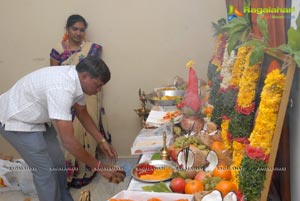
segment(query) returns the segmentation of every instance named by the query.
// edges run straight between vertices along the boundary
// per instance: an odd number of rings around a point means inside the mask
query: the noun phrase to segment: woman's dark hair
[[[108,67],[102,59],[96,56],[88,56],[82,60],[76,65],[76,69],[78,73],[85,72],[90,73],[88,74],[92,77],[90,78],[100,78],[104,85],[105,84],[110,80],[111,76],[111,75],[110,71]]]
[[[86,29],[88,27],[88,23],[86,21],[81,15],[75,14],[70,16],[69,16],[67,20],[66,27],[66,29],[70,28],[72,26],[77,22],[82,22],[84,25]]]

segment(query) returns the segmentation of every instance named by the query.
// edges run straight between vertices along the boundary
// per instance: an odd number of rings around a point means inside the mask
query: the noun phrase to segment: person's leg
[[[31,170],[33,176],[33,180],[38,194],[39,200],[44,201],[59,201],[60,199],[59,191],[58,186],[54,172],[50,171],[50,168],[53,167],[53,163],[48,153],[47,146],[45,139],[42,132],[20,132],[4,131],[4,127],[0,126],[0,132],[5,139],[15,148],[24,160]]]
[[[66,164],[65,159],[58,140],[55,128],[53,126],[49,127],[48,127],[46,132],[44,133],[44,137],[48,147],[48,152],[50,156],[52,159],[54,167],[52,170],[57,176],[57,183],[59,184],[59,188],[62,201],[73,201],[73,199],[67,186],[67,177]]]

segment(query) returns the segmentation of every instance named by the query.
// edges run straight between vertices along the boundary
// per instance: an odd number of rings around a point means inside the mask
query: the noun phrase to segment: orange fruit
[[[161,199],[157,198],[151,198],[146,201],[163,201]]]
[[[217,177],[219,177],[225,179],[231,179],[232,177],[230,168],[228,166],[222,164],[218,165],[218,166],[214,168],[212,175],[212,176]]]
[[[225,180],[220,181],[216,186],[215,189],[220,191],[223,197],[227,195],[228,193],[232,191],[236,191],[237,189],[236,185],[233,182]]]
[[[185,186],[185,193],[188,194],[192,194],[203,191],[204,190],[204,186],[203,183],[197,180],[191,180],[187,182]]]
[[[226,149],[224,143],[219,141],[214,141],[211,146],[211,150],[216,152],[220,152],[221,150],[221,152],[225,150]]]

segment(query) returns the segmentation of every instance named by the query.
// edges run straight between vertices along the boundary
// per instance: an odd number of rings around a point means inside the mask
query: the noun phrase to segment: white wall
[[[170,82],[177,75],[187,78],[186,62],[191,59],[196,60],[196,71],[200,77],[206,78],[207,65],[213,51],[214,41],[211,23],[226,15],[225,1],[215,0],[206,1],[192,0],[87,0],[55,0],[51,1],[31,0],[24,1],[2,1],[0,9],[0,22],[1,26],[0,41],[1,46],[0,51],[0,93],[5,92],[18,78],[31,71],[49,65],[49,55],[51,47],[61,39],[67,17],[71,14],[77,13],[83,15],[89,23],[88,38],[93,41],[102,44],[104,48],[103,58],[110,67],[112,74],[112,79],[104,89],[104,102],[113,139],[113,144],[122,156],[130,155],[130,147],[140,128],[138,118],[133,110],[140,107],[140,103],[138,99],[138,88],[149,92],[154,88]],[[0,152],[12,152],[11,148],[0,137]]]

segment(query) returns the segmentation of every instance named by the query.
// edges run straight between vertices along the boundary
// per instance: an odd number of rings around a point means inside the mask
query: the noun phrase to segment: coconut
[[[194,162],[192,166],[192,168],[201,168],[207,166],[209,163],[206,158],[207,158],[207,156],[209,152],[209,150],[204,150],[200,149],[195,146],[191,145],[190,147],[193,152],[195,156],[194,158]]]
[[[229,166],[232,164],[232,159],[231,154],[228,150],[224,150],[222,151],[216,151],[216,155],[217,153],[219,163],[222,164]]]
[[[210,136],[206,133],[204,132],[200,132],[202,133],[198,133],[196,137],[198,140],[199,144],[203,144],[207,147],[211,147],[212,141],[213,143],[211,136]]]
[[[210,191],[205,191],[198,193],[194,194],[194,201],[222,201],[222,197],[221,193],[217,190],[216,190],[209,192]]]
[[[213,133],[211,132],[217,131],[218,127],[218,125],[213,122],[208,122],[206,126],[207,128],[207,132],[209,133]]]
[[[206,159],[209,163],[209,164],[205,169],[205,171],[210,172],[214,170],[214,169],[218,164],[218,157],[216,153],[217,152],[211,151],[210,151],[207,156]]]
[[[222,139],[221,132],[222,131],[218,130],[216,131],[215,131],[211,133],[207,134],[211,137],[212,141],[218,141],[222,142],[223,140]]]
[[[191,170],[186,170],[186,177],[189,179],[194,179],[197,174],[197,171],[193,169],[189,169]]]
[[[195,156],[194,155],[193,151],[190,149],[188,149],[188,157],[186,162],[186,156],[185,149],[183,149],[178,153],[177,157],[177,161],[180,166],[181,167],[186,170],[187,169],[191,169],[194,163]]]
[[[223,201],[237,201],[237,197],[236,193],[232,192],[230,192],[224,197]]]

